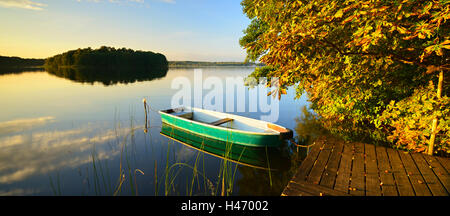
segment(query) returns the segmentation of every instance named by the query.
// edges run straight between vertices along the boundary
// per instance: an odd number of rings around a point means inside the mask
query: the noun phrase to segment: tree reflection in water
[[[92,68],[70,67],[54,68],[50,67],[46,69],[49,74],[68,79],[77,82],[94,84],[95,82],[99,82],[106,86],[110,85],[121,84],[126,84],[133,83],[139,81],[148,81],[165,77],[167,75],[168,67],[152,68],[153,69],[139,67],[125,68],[126,67],[121,68],[109,69],[98,67]]]

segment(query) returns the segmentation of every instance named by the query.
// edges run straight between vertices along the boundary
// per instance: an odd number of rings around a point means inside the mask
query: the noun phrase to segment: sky
[[[239,38],[243,36],[243,31],[251,21],[242,13],[241,0],[0,0],[0,56],[17,56],[25,58],[46,58],[70,50],[80,48],[98,48],[102,45],[120,48],[124,47],[139,50],[158,52],[164,54],[169,61],[245,61],[245,50],[239,46]]]

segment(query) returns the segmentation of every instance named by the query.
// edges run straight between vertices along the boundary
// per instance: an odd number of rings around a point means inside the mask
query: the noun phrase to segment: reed
[[[128,137],[131,135],[133,136],[135,130],[140,129],[143,127],[132,127],[129,132],[125,135],[121,144],[120,158],[119,167],[119,177],[117,181],[117,185],[114,191],[113,195],[115,196],[120,195],[120,192],[124,183],[126,179],[126,177],[125,173],[128,173],[130,190],[134,195],[137,195],[137,186],[135,190],[135,178],[134,180],[135,172],[138,171],[144,173],[142,170],[136,169],[135,168],[133,172],[132,169],[130,161],[128,157],[127,142]],[[127,170],[124,169],[124,165],[123,163],[124,157],[126,162]]]
[[[111,178],[110,171],[107,160],[103,160],[99,157],[98,146],[94,143],[90,152],[88,165],[84,174],[78,169],[80,175],[82,180],[82,189],[81,194],[86,195],[92,194],[97,196],[102,195],[106,195],[119,196],[126,188],[133,195],[139,195],[138,184],[137,178],[140,174],[145,176],[143,169],[137,168],[133,168],[133,164],[137,164],[136,154],[137,150],[136,141],[136,131],[147,127],[148,129],[161,126],[149,126],[147,123],[148,119],[146,115],[146,124],[142,126],[135,126],[135,119],[134,110],[131,106],[129,114],[129,119],[130,129],[124,133],[121,131],[122,123],[120,120],[120,114],[115,106],[114,111],[114,123],[113,132],[115,137],[112,142],[108,142],[108,146],[112,149],[114,149],[114,142],[119,148],[120,153],[119,164],[119,170],[117,179],[114,183],[114,177]],[[50,188],[53,194],[57,196],[62,195],[62,191],[60,174],[58,171],[55,177],[48,175]],[[158,195],[157,164],[157,160],[155,160],[155,195]],[[123,187],[128,184],[127,188]],[[147,111],[151,109],[146,109]]]
[[[193,160],[192,164],[178,162],[178,163],[169,164],[170,149],[176,140],[168,140],[168,148],[166,158],[166,166],[164,174],[165,177],[164,184],[165,191],[164,195],[169,196],[173,192],[178,193],[183,190],[177,190],[178,186],[185,185],[185,192],[187,196],[193,196],[195,190],[202,191],[201,185],[204,189],[204,194],[208,194],[209,191],[211,196],[228,196],[233,194],[235,181],[239,167],[239,163],[248,147],[244,147],[241,152],[233,152],[233,143],[229,141],[233,135],[231,130],[228,139],[225,143],[225,149],[221,157],[222,159],[220,162],[216,181],[213,183],[206,173],[205,164],[205,154],[200,150],[204,148],[205,140],[202,140],[201,147],[194,147],[199,150]],[[273,184],[271,164],[269,160],[268,148],[265,148],[265,154],[264,156],[267,160],[267,168],[269,177],[270,188]],[[176,180],[183,169],[191,169],[191,176],[178,181]],[[231,155],[236,153],[240,154],[236,162],[228,160],[234,156]],[[169,130],[170,137],[174,135],[174,127],[171,132]],[[182,183],[180,185],[176,186],[176,182]]]
[[[49,178],[50,186],[52,190],[54,195],[57,196],[61,196],[62,192],[61,194],[60,180],[60,176],[58,171],[56,174],[56,185],[57,183],[56,188],[53,182],[52,178],[49,174]]]
[[[268,154],[268,148],[266,145],[265,149],[266,157],[268,167],[268,171],[269,177],[270,185],[272,188],[272,178],[270,166],[270,162]]]
[[[114,191],[112,195],[115,196],[120,195],[123,186],[126,180],[127,175],[129,179],[128,184],[130,188],[130,192],[134,195],[138,195],[138,188],[137,184],[136,175],[138,172],[144,175],[144,172],[140,169],[137,168],[133,169],[131,163],[131,159],[136,165],[136,150],[135,131],[145,128],[145,126],[134,126],[134,111],[131,106],[129,114],[130,124],[130,130],[124,135],[122,140],[120,143],[120,148],[119,171],[119,177],[117,180],[116,185],[113,190]],[[131,149],[128,148],[128,140],[130,140],[130,145]],[[118,141],[118,134],[116,129],[116,138]],[[131,153],[131,158],[129,157],[129,153]],[[120,126],[120,121],[118,125]],[[125,164],[123,163],[125,159]]]
[[[196,185],[200,186],[199,182],[200,182],[199,180],[198,169],[197,170],[198,161],[200,154],[200,152],[198,152],[195,160],[194,165],[193,174],[191,182],[191,188],[189,192],[190,197],[191,196],[193,191],[195,180],[196,176],[197,178],[197,180],[198,184]],[[201,146],[201,148],[204,148],[204,141],[203,139]]]
[[[154,167],[154,184],[155,190],[154,188],[155,194],[156,197],[158,194],[158,185],[157,170],[157,160],[155,160]]]
[[[174,143],[174,141],[169,139],[168,144],[168,148],[166,157],[165,180],[165,186],[164,184],[165,192],[165,196],[169,196],[171,191],[176,191],[175,184],[176,180],[183,168],[189,168],[192,172],[192,176],[190,180],[186,175],[186,195],[192,196],[195,186],[196,181],[197,183],[197,188],[200,192],[200,176],[204,182],[204,186],[209,186],[208,188],[215,188],[208,185],[211,183],[205,173],[204,164],[203,162],[203,172],[199,172],[199,164],[200,160],[201,152],[198,152],[195,158],[193,166],[186,163],[180,163],[182,162],[172,164],[169,166],[170,145]],[[202,142],[201,149],[205,143]],[[171,134],[173,135],[174,131],[172,129]],[[205,193],[207,188],[208,187],[205,187]],[[204,157],[202,161],[204,162]]]

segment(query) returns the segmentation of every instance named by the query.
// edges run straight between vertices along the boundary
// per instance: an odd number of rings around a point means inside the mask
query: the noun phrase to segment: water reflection
[[[68,79],[76,82],[93,84],[97,82],[101,83],[106,86],[110,85],[119,84],[119,83],[124,84],[133,83],[139,81],[148,81],[165,77],[167,74],[168,68],[166,67],[150,69],[137,67],[135,68],[122,68],[118,69],[104,68],[56,68],[46,68],[49,74]]]
[[[95,73],[67,72],[67,78],[61,79],[46,72],[26,73],[0,76],[0,100],[3,106],[0,117],[0,195],[115,195],[223,195],[279,195],[296,170],[302,157],[297,154],[296,147],[286,142],[276,149],[261,149],[253,150],[234,147],[228,154],[207,140],[209,150],[195,142],[199,138],[190,138],[189,145],[179,137],[175,140],[161,135],[161,122],[159,114],[153,111],[170,107],[172,96],[179,90],[170,88],[173,79],[180,76],[193,80],[193,69],[172,69],[161,74],[162,79],[157,78],[149,82],[139,82],[132,85],[111,85],[115,83],[125,83],[140,79],[127,73],[123,79],[118,76],[112,80],[96,77]],[[295,94],[293,89],[280,102],[280,119],[276,123],[295,130],[298,140],[300,134],[316,133],[311,128],[311,121],[292,121],[301,114],[300,106],[306,104],[306,97],[299,100],[292,99]],[[204,79],[213,76],[218,77],[224,81],[227,77],[246,76],[252,72],[253,68],[204,68]],[[148,133],[143,131],[146,121],[142,99],[146,97],[153,110],[148,111]],[[235,114],[258,119],[262,112],[244,112]],[[80,82],[95,83],[92,85],[84,85]],[[112,84],[108,86],[96,82]],[[204,90],[204,96],[210,90]],[[176,132],[177,136],[185,135]],[[65,79],[76,80],[72,82]]]
[[[287,158],[283,158],[278,148],[257,148],[239,145],[227,142],[212,139],[194,134],[182,129],[162,123],[161,134],[184,145],[196,150],[209,154],[213,156],[246,166],[262,169],[269,169],[276,170],[279,166],[282,160],[287,160]]]
[[[0,77],[1,75],[14,74],[20,74],[26,72],[44,72],[45,70],[41,67],[0,67]]]
[[[1,122],[0,123],[0,135],[5,134],[18,132],[30,129],[34,127],[36,127],[43,126],[50,122],[54,121],[55,117],[51,116],[47,116],[43,117],[34,118],[22,119],[17,119],[9,121]]]
[[[0,122],[0,147],[3,151],[0,151],[0,186],[12,185],[18,182],[42,176],[50,175],[53,172],[64,169],[74,169],[86,164],[92,163],[94,150],[96,160],[105,160],[113,158],[120,154],[120,150],[115,143],[131,130],[128,127],[103,130],[103,124],[88,124],[77,128],[61,130],[32,131],[31,127],[37,126],[42,127],[55,121],[54,117],[39,117],[41,118],[20,119],[4,122]],[[0,193],[7,194],[23,193],[27,194],[25,189],[11,189],[8,191],[0,191]],[[19,134],[15,134],[20,125],[30,128],[26,131]]]
[[[300,116],[295,118],[296,125],[294,129],[297,135],[297,142],[302,145],[309,146],[313,144],[314,140],[321,136],[329,136],[330,132],[325,129],[322,125],[317,115],[311,110],[306,107],[308,106],[303,106],[300,111]]]
[[[304,159],[307,155],[310,148],[301,147],[297,147],[291,143],[285,143],[281,147],[280,152],[290,159],[283,166],[285,168],[279,171],[281,172],[273,172],[271,178],[267,178],[267,174],[259,170],[243,166],[239,167],[239,171],[242,175],[242,178],[237,181],[237,185],[239,185],[239,195],[268,195],[279,196],[298,169]],[[295,134],[294,141],[303,146],[310,146],[314,145],[314,141],[321,136],[330,136],[330,133],[322,127],[316,114],[305,106],[303,106],[297,111],[300,115],[295,118],[295,123],[294,130]],[[265,187],[261,187],[261,185],[265,185]]]
[[[291,175],[290,165],[292,149],[286,141],[280,147],[274,148],[267,148],[263,147],[259,148],[239,145],[216,140],[194,134],[182,129],[162,123],[161,134],[172,140],[182,144],[190,149],[194,149],[194,151],[180,151],[177,156],[184,158],[186,154],[193,158],[196,154],[205,153],[214,157],[222,159],[222,163],[216,173],[205,175],[205,178],[219,176],[213,187],[217,189],[211,195],[229,195],[233,194],[242,195],[279,195],[289,179]],[[201,167],[204,165],[195,163],[190,165],[192,167]],[[237,172],[239,177],[232,175]]]

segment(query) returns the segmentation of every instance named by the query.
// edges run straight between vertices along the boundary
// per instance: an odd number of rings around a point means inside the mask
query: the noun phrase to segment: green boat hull
[[[275,134],[251,133],[253,132],[231,130],[225,127],[219,127],[193,121],[187,120],[189,119],[178,118],[172,115],[160,111],[162,122],[164,123],[187,130],[198,135],[230,143],[253,147],[275,147],[279,146],[282,141],[279,135]]]

